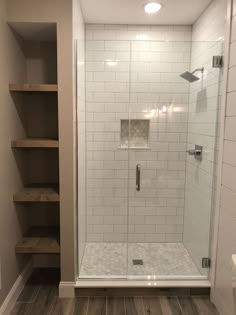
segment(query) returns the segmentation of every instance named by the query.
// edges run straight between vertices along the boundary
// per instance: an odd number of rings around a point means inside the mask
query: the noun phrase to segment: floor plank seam
[[[34,303],[35,303],[39,295],[39,293],[43,286],[41,285],[39,285],[37,292],[35,296],[35,299]]]
[[[123,301],[124,311],[125,315],[127,315],[125,304],[125,297],[123,297]]]
[[[105,297],[106,301],[105,304],[106,302],[105,307],[105,314],[108,315],[109,315],[108,312],[108,297],[107,296]]]
[[[178,304],[182,315],[184,315],[183,309],[179,300],[179,297],[176,296],[177,302]]]
[[[145,315],[145,309],[144,304],[143,297],[141,297],[142,302],[143,314]]]
[[[89,315],[88,310],[89,312],[89,308],[90,298],[89,296],[88,299],[87,306],[86,315]]]
[[[36,291],[36,293],[34,297],[31,301],[21,301],[17,300],[18,303],[27,304],[34,304],[39,294],[40,290],[42,286],[43,285],[39,285],[39,286]],[[22,289],[21,294],[27,285],[26,283],[26,286]],[[21,295],[20,293],[19,298]]]

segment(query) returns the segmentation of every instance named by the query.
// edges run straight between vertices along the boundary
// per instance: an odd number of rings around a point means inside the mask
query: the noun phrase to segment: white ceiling
[[[154,15],[149,15],[145,14],[143,8],[144,4],[152,1],[146,0],[80,0],[83,13],[86,23],[119,24],[167,24],[174,25],[172,24],[186,25],[193,24],[209,4],[213,0],[161,0],[158,2],[162,3],[163,7],[160,12]]]

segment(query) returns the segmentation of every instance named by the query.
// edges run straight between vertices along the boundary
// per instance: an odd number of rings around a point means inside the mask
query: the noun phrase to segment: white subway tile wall
[[[86,76],[87,174],[87,242],[183,242],[185,166],[188,118],[189,84],[178,77],[181,73],[190,69],[191,49],[191,26],[138,26],[116,25],[86,25]],[[121,120],[149,120],[149,148],[142,150],[128,150],[120,148],[120,136]],[[135,173],[136,163],[141,165],[141,190],[136,192]]]
[[[208,8],[193,26],[192,37],[191,71],[204,67],[204,73],[202,78],[200,72],[195,74],[202,79],[190,85],[189,111],[188,124],[188,138],[187,142],[188,149],[193,149],[197,145],[203,146],[203,152],[202,161],[198,161],[192,156],[187,156],[186,171],[185,200],[184,221],[184,234],[183,238],[184,244],[195,264],[202,274],[208,275],[208,269],[202,269],[202,258],[210,255],[210,230],[212,215],[212,209],[214,209],[215,201],[216,173],[217,168],[218,140],[220,125],[219,117],[221,116],[221,98],[223,78],[223,69],[212,68],[212,62],[213,56],[223,55],[224,21],[225,8],[223,2],[217,1],[212,2]]]

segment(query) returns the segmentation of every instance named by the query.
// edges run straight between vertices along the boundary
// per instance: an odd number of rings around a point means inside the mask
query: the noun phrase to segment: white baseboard
[[[208,280],[186,280],[188,281],[182,280],[155,280],[157,281],[149,280],[148,281],[142,280],[81,280],[81,279],[76,281],[75,288],[148,288],[185,288],[209,288],[212,286]]]
[[[26,266],[22,272],[18,277],[16,281],[12,287],[5,300],[0,308],[0,315],[9,315],[16,302],[18,297],[20,294],[32,271],[32,261],[30,261]]]
[[[59,287],[59,297],[62,298],[74,298],[75,296],[75,283],[73,282],[60,282]]]

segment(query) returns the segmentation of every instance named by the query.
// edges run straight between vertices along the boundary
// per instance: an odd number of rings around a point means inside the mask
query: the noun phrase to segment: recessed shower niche
[[[126,119],[128,120],[121,120],[121,124],[120,129],[121,134],[120,135],[121,143],[120,147],[123,148],[127,148],[144,149],[148,149],[149,147],[149,126],[150,122],[149,120],[135,119],[130,120]]]

